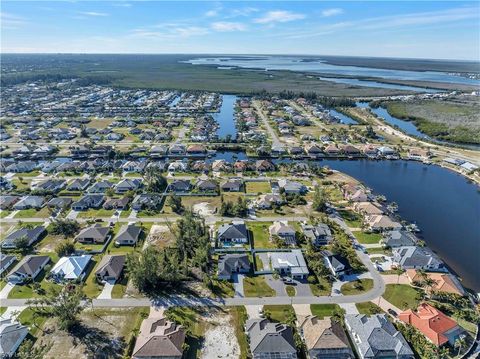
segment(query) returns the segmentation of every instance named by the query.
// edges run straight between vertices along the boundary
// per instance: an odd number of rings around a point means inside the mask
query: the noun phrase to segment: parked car
[[[398,315],[396,311],[390,308],[389,310],[388,308],[388,313],[394,317],[397,317]]]

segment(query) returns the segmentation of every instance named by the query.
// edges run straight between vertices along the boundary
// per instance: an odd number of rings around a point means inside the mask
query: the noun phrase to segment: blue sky
[[[1,18],[2,37],[1,42],[2,52],[28,52],[121,53],[216,53],[257,54],[302,54],[464,59],[478,60],[480,50],[480,2],[440,1],[374,1],[370,2],[324,1],[259,1],[255,2],[237,1],[217,2],[195,1],[158,2],[150,1],[8,1],[2,1]]]

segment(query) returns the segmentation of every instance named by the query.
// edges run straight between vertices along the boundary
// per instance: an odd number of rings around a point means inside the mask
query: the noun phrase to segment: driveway
[[[338,305],[345,310],[346,314],[359,314],[359,312],[355,304],[356,303],[342,303]]]
[[[115,282],[116,281],[110,281],[105,283],[102,291],[98,297],[96,298],[101,299],[111,299],[111,295]]]
[[[403,311],[386,300],[382,297],[380,297],[372,300],[371,301],[371,302],[378,306],[387,313],[389,309],[393,310],[398,314],[399,314]],[[396,318],[390,315],[392,318],[396,319]]]
[[[284,297],[288,296],[285,289],[285,285],[281,279],[275,279],[274,280],[273,275],[265,275],[265,279],[268,285],[276,292],[276,296],[279,297]]]
[[[369,272],[368,272],[357,275],[349,275],[343,276],[342,280],[336,280],[336,281],[332,283],[332,296],[341,296],[341,288],[344,284],[355,281],[359,279],[367,279],[367,278],[371,279],[372,277]]]
[[[299,281],[301,280],[294,280],[295,284],[294,286],[296,290],[296,296],[299,296],[310,297],[313,295],[311,291],[311,289],[307,281],[305,280]]]
[[[263,266],[263,270],[269,271],[271,269],[270,266],[270,260],[267,253],[265,252],[259,252],[255,254],[261,259]]]
[[[0,300],[5,299],[7,299],[9,294],[14,287],[16,285],[10,282],[7,282],[5,286],[4,287],[0,292]]]
[[[406,284],[410,285],[410,282],[406,274],[404,273],[399,276],[394,274],[384,275],[382,275],[383,281],[384,279],[385,284]]]
[[[248,318],[249,319],[260,319],[260,313],[263,309],[263,305],[245,305],[246,310]]]
[[[233,277],[233,283],[235,294],[234,292],[234,297],[239,297],[243,298],[244,296],[244,288],[243,284],[245,276],[246,275],[240,274],[234,274]]]
[[[76,219],[79,213],[80,212],[72,210],[67,214],[66,218],[69,219]]]

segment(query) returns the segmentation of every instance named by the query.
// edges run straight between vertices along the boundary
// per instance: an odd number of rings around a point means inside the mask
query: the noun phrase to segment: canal
[[[220,138],[226,138],[229,134],[233,140],[236,138],[237,132],[234,117],[235,104],[238,96],[230,95],[222,95],[222,104],[220,108],[219,112],[213,114],[213,118],[218,122],[219,126],[217,133]]]

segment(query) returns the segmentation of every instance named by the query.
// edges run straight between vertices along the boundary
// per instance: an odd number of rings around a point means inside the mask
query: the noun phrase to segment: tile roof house
[[[366,202],[355,202],[353,205],[354,210],[359,213],[366,215],[379,215],[384,213],[384,212],[381,207],[378,203]]]
[[[101,282],[114,281],[118,280],[121,276],[125,265],[126,257],[125,255],[105,255],[97,266],[95,273],[97,279]]]
[[[83,255],[77,256],[63,257],[55,264],[50,273],[51,276],[55,281],[60,282],[66,280],[82,280],[86,274],[86,270],[91,260],[92,256],[90,255]]]
[[[299,322],[299,326],[301,335],[304,340],[308,354],[309,359],[321,359],[325,358],[332,359],[353,359],[354,356],[346,334],[340,322],[332,320],[329,316],[321,320],[316,316],[309,315]]]
[[[272,269],[277,272],[281,275],[288,275],[294,278],[302,279],[307,277],[309,272],[304,258],[302,253],[300,249],[295,249],[288,252],[271,252],[267,254],[270,260]]]
[[[8,281],[14,283],[22,283],[25,279],[29,279],[34,280],[43,269],[50,261],[50,256],[40,256],[28,255],[21,260],[12,270],[8,275],[7,278]]]
[[[115,238],[115,244],[118,245],[136,245],[142,232],[142,228],[138,226],[128,224],[130,225],[123,225],[120,229],[116,237]]]
[[[274,171],[275,169],[275,165],[271,162],[267,160],[257,160],[255,163],[255,169],[259,172]]]
[[[458,325],[456,321],[447,316],[439,310],[432,306],[426,303],[421,303],[416,311],[409,309],[399,314],[398,319],[406,323],[411,325],[421,332],[432,343],[437,346],[441,346],[448,343],[452,346],[454,346],[456,340],[462,336],[466,331]]]
[[[370,215],[365,218],[365,223],[368,228],[373,231],[396,230],[402,229],[402,225],[398,222],[396,222],[389,217],[390,216],[382,215]]]
[[[12,358],[19,347],[29,332],[28,327],[14,321],[10,318],[0,320],[0,358]]]
[[[296,245],[296,231],[292,226],[288,225],[288,221],[275,221],[269,228],[270,241],[276,236],[280,238],[285,244],[290,245]]]
[[[260,209],[271,209],[274,204],[276,205],[280,205],[284,203],[285,202],[283,198],[280,194],[261,194],[255,201],[255,206]]]
[[[249,337],[249,344],[253,359],[297,359],[297,352],[293,336],[292,329],[285,324],[269,322],[267,319],[256,319],[246,321],[246,330]]]
[[[415,355],[400,332],[396,330],[385,314],[379,314],[370,316],[351,314],[347,314],[344,319],[346,328],[355,347],[358,356],[362,359],[387,358],[406,359],[413,359]]]
[[[173,322],[169,321],[165,318],[147,318],[142,322],[135,346],[133,350],[132,359],[181,359],[183,356],[183,345],[185,341],[186,334],[183,327]]]
[[[247,254],[225,254],[219,258],[218,263],[218,271],[217,273],[218,279],[224,280],[228,280],[232,279],[232,275],[236,273],[248,273],[250,270],[250,262]]]
[[[243,221],[234,221],[229,224],[223,224],[218,228],[217,233],[217,241],[228,244],[231,243],[237,244],[235,243],[248,243],[249,238],[248,233],[247,227]]]
[[[321,223],[314,226],[312,225],[303,224],[301,227],[304,235],[314,246],[318,246],[325,245],[332,241],[333,237],[330,229],[327,224]]]
[[[435,281],[435,283],[432,287],[426,290],[433,292],[443,292],[457,294],[461,296],[465,296],[465,291],[459,280],[453,275],[449,273],[429,272],[425,272],[426,277]],[[422,282],[424,278],[417,270],[413,269],[407,269],[406,274],[410,282],[414,284],[417,282]]]
[[[109,235],[110,229],[109,227],[103,227],[99,224],[94,225],[84,229],[75,237],[75,241],[82,243],[105,243]]]
[[[45,227],[41,226],[37,226],[33,228],[21,228],[9,234],[1,244],[1,248],[10,249],[17,248],[17,241],[21,238],[26,237],[28,240],[28,246],[30,246],[34,243],[38,241],[46,232]]]
[[[426,247],[404,246],[404,247],[393,248],[393,258],[394,262],[398,264],[402,269],[419,269],[435,271],[446,272],[448,271],[444,263],[433,251]]]

